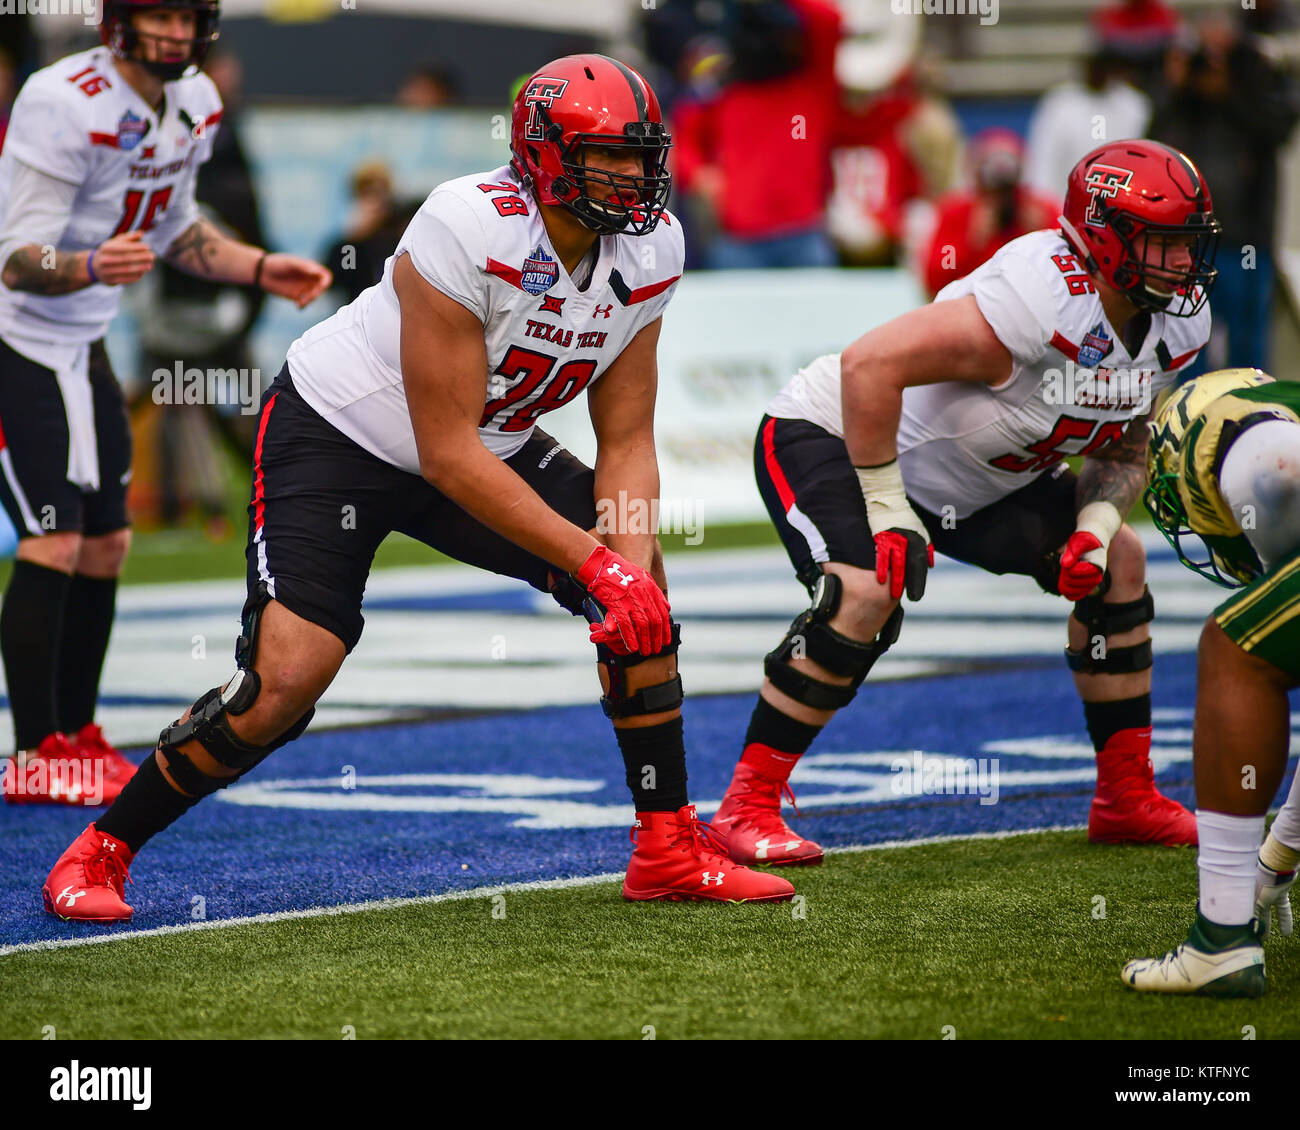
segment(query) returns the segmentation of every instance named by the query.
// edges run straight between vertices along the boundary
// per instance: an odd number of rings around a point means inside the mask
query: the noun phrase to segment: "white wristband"
[[[1084,506],[1077,515],[1076,527],[1078,531],[1092,533],[1101,543],[1102,548],[1106,548],[1122,526],[1124,518],[1110,501],[1094,501]]]
[[[1282,872],[1295,870],[1300,863],[1300,852],[1289,847],[1276,838],[1270,829],[1260,850],[1260,861],[1267,867],[1274,871]]]
[[[929,536],[923,524],[913,510],[907,498],[899,464],[896,460],[877,467],[855,467],[866,506],[870,530],[875,535],[894,528],[913,530],[929,541]]]
[[[1105,571],[1108,545],[1123,524],[1123,519],[1116,507],[1108,501],[1095,501],[1084,506],[1078,513],[1076,524],[1076,531],[1090,533],[1097,537],[1100,542],[1100,546],[1082,555],[1083,560]]]

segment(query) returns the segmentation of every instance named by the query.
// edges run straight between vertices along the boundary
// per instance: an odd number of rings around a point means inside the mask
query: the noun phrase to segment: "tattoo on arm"
[[[168,249],[164,257],[175,266],[195,275],[212,275],[219,245],[229,241],[211,222],[201,217],[182,233]]]
[[[77,252],[55,252],[53,265],[48,265],[44,248],[33,244],[17,248],[3,266],[3,282],[9,289],[47,296],[60,296],[84,289],[87,284],[77,266]]]
[[[1148,413],[1137,417],[1131,422],[1119,442],[1086,458],[1080,473],[1076,490],[1076,499],[1079,509],[1091,501],[1110,501],[1122,515],[1127,515],[1142,491],[1146,477],[1145,459],[1149,432]]]

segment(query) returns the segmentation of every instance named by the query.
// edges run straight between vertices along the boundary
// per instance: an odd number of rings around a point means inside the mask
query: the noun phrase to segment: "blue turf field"
[[[312,730],[150,843],[133,867],[135,920],[117,928],[63,924],[43,913],[39,887],[57,855],[99,810],[0,806],[6,865],[0,876],[0,946],[526,881],[619,872],[626,866],[631,808],[613,735],[598,707],[587,633],[543,596],[491,575],[447,567],[376,574],[366,596],[367,633],[322,703]],[[901,639],[801,762],[792,780],[804,812],[795,829],[827,847],[1085,823],[1095,762],[1061,649],[1066,606],[1022,578],[1001,578],[941,560],[922,604],[910,609]],[[692,799],[710,816],[730,779],[761,675],[760,656],[776,642],[803,598],[779,549],[693,555],[671,563],[673,608],[683,623],[682,670]],[[241,585],[224,582],[126,589],[106,671],[100,715],[112,738],[142,748],[202,690],[228,677]],[[1191,803],[1191,718],[1195,695],[1195,645],[1203,617],[1222,594],[1179,567],[1164,546],[1152,543],[1149,574],[1157,602],[1153,761],[1166,792]],[[998,803],[980,804],[977,777],[961,795],[904,795],[902,765],[915,751],[924,751],[927,771],[996,759]]]
[[[293,793],[307,803],[342,804],[338,810],[207,801],[149,845],[133,868],[135,928],[190,922],[201,898],[208,919],[527,880],[620,871],[627,858],[627,797],[615,744],[596,706],[560,708],[432,723],[311,734],[276,754],[247,780],[267,798],[295,800],[273,782],[299,780]],[[938,835],[1082,823],[1086,818],[1091,758],[1058,746],[1050,757],[990,751],[986,743],[1036,739],[1029,745],[1051,750],[1047,739],[1084,742],[1081,713],[1067,677],[1054,663],[1030,658],[1014,670],[870,685],[826,730],[796,781],[806,811],[797,828],[828,846]],[[41,911],[39,889],[48,865],[87,821],[83,810],[5,807],[0,812],[8,865],[0,882],[0,940],[9,943],[70,936],[87,928],[59,923]],[[998,757],[1001,788],[998,803],[981,805],[978,796],[899,796],[890,790],[892,757],[836,759],[834,755],[914,749],[971,758]],[[688,699],[687,724],[693,797],[716,803],[725,787],[752,704],[751,695]],[[1158,750],[1173,761],[1160,775],[1172,796],[1190,802],[1189,719],[1180,716],[1193,691],[1194,657],[1180,654],[1160,662],[1156,688]],[[446,782],[369,785],[367,778],[404,774],[450,775]],[[406,803],[452,811],[374,811],[371,805]],[[356,774],[356,788],[342,788],[346,765]],[[1073,780],[1037,782],[1042,773],[1074,776]],[[1034,775],[1027,784],[1008,784],[1018,772]]]

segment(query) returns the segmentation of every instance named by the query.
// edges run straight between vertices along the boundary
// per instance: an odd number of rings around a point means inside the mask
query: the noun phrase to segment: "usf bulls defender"
[[[1199,907],[1187,940],[1164,957],[1130,961],[1123,969],[1123,981],[1138,990],[1256,997],[1266,990],[1262,941],[1275,908],[1282,934],[1291,934],[1290,890],[1300,858],[1300,775],[1265,840],[1264,819],[1286,769],[1290,728],[1288,690],[1300,684],[1300,384],[1277,381],[1256,369],[1209,373],[1183,385],[1160,412],[1151,430],[1147,507],[1185,565],[1221,584],[1243,587],[1215,610],[1204,627],[1199,648],[1194,754],[1199,844]]]

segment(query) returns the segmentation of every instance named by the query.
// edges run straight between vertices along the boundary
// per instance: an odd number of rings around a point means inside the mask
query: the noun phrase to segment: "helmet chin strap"
[[[1059,224],[1076,254],[1080,256],[1086,270],[1094,274],[1099,273],[1097,261],[1090,251],[1086,242],[1068,219],[1062,214],[1057,219]]]

